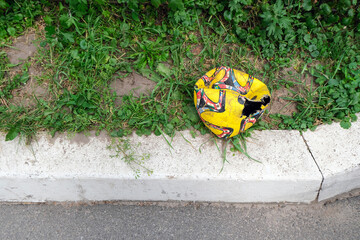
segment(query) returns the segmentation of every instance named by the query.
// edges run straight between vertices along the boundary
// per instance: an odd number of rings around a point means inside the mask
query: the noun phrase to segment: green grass
[[[269,1],[264,3],[253,1],[183,1],[179,0],[163,1],[120,1],[112,3],[104,1],[69,0],[56,2],[48,1],[28,1],[17,2],[0,0],[0,98],[0,130],[7,132],[7,140],[12,140],[20,134],[30,137],[39,130],[47,130],[52,133],[65,131],[78,132],[94,129],[98,131],[106,130],[114,137],[123,137],[135,130],[138,135],[161,134],[171,135],[177,130],[193,128],[203,133],[208,132],[200,120],[193,105],[193,86],[197,79],[210,69],[223,64],[249,73],[264,81],[272,91],[285,88],[291,91],[293,86],[299,86],[287,100],[296,103],[298,111],[290,116],[276,114],[268,116],[267,121],[260,121],[253,129],[314,129],[318,124],[339,121],[344,128],[349,128],[356,118],[355,113],[360,111],[360,102],[359,5],[356,1],[318,1]],[[5,50],[14,39],[30,27],[35,28],[42,38],[39,51],[29,64],[40,63],[44,69],[44,73],[38,81],[48,85],[49,98],[35,98],[35,105],[26,107],[14,104],[12,100],[15,89],[19,90],[28,77],[26,67],[17,76],[10,76],[15,67],[8,63]],[[116,73],[125,76],[134,71],[156,82],[156,86],[150,95],[136,98],[131,95],[122,97],[121,107],[115,106],[116,95],[109,87]],[[292,79],[285,79],[280,75],[285,68],[295,68]],[[238,139],[233,140],[234,150],[246,149]],[[305,74],[310,75],[313,80],[309,86],[304,83]],[[327,19],[330,10],[332,17]]]

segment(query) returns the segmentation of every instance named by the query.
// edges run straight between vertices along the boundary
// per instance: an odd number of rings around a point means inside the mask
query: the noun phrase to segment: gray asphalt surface
[[[225,204],[215,203],[211,204],[201,203],[118,203],[89,205],[69,204],[32,204],[28,205],[10,204],[0,204],[0,239],[118,239],[248,239],[284,239],[288,240],[295,239],[331,239],[342,240],[349,239],[360,240],[360,196],[358,196],[322,204],[299,205],[277,204]]]

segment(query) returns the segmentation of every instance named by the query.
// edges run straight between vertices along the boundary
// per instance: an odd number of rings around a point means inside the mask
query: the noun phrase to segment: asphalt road
[[[279,204],[244,204],[168,203],[115,203],[88,205],[72,204],[31,204],[27,205],[11,204],[0,204],[0,239],[48,239],[163,239],[260,239],[305,239],[344,240],[349,239],[360,240],[360,196],[325,203],[323,204],[297,205]]]

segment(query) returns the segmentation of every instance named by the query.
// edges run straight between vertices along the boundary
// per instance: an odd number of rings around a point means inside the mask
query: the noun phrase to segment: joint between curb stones
[[[308,144],[301,131],[300,134],[306,146],[314,161],[322,177],[322,178],[318,192],[316,197],[315,202],[318,202],[319,197],[321,189],[322,189],[322,187],[324,180],[324,176],[314,156],[312,153]]]

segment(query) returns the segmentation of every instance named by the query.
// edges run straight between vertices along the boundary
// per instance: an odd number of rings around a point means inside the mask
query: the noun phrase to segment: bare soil
[[[43,69],[39,66],[33,63],[28,69],[29,73],[29,79],[25,85],[20,87],[19,89],[14,90],[14,96],[12,100],[10,102],[16,105],[20,105],[26,107],[31,107],[36,105],[36,97],[37,99],[44,98],[48,98],[49,96],[48,88],[47,83],[39,84],[38,79],[42,74],[43,73]]]
[[[34,43],[36,37],[35,33],[30,32],[19,37],[14,40],[14,45],[13,43],[12,48],[5,49],[8,55],[9,60],[11,64],[17,64],[22,63],[35,54],[37,50],[37,46]]]
[[[40,85],[38,82],[38,78],[42,75],[43,69],[40,64],[37,64],[33,58],[36,55],[38,47],[36,39],[36,34],[32,31],[30,31],[15,39],[12,47],[6,48],[4,50],[7,54],[9,60],[11,64],[14,64],[18,66],[12,68],[6,77],[11,78],[18,74],[22,72],[22,68],[25,63],[29,64],[28,71],[29,75],[29,79],[24,85],[17,89],[13,90],[13,98],[9,102],[10,104],[19,105],[26,107],[31,107],[36,105],[36,98],[47,98],[49,95],[48,89],[46,83]]]
[[[302,74],[297,72],[297,70],[293,67],[285,68],[279,73],[279,77],[289,82],[289,85],[293,84],[292,86],[284,87],[277,90],[273,91],[272,96],[272,101],[269,107],[269,114],[275,114],[292,115],[292,113],[297,112],[296,102],[290,100],[286,100],[286,98],[293,98],[297,95],[305,98],[307,91],[312,87],[313,91],[317,86],[314,82],[314,78],[305,72]],[[292,71],[292,74],[288,73]]]
[[[192,47],[191,51],[193,55],[194,54],[196,56],[200,54],[203,49],[203,46],[201,45],[194,45],[196,46]]]
[[[297,111],[296,107],[296,103],[283,99],[283,97],[292,97],[292,94],[286,88],[282,88],[278,90],[276,90],[272,93],[272,97],[271,102],[269,108],[269,113],[272,114],[277,114],[277,113],[290,116],[292,113]]]
[[[121,105],[121,97],[125,95],[129,95],[131,94],[136,97],[140,97],[142,95],[150,95],[150,94],[156,85],[156,82],[153,81],[137,73],[134,72],[125,77],[121,77],[117,76],[114,81],[110,84],[110,87],[114,93],[115,91],[118,97],[115,102],[115,106],[117,106],[117,107]]]

